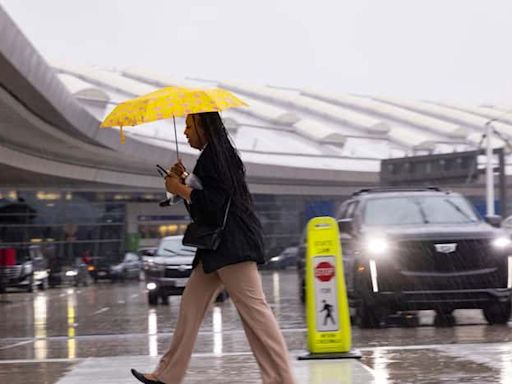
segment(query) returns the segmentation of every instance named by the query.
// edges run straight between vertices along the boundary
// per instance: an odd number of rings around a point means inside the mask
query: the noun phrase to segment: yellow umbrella
[[[148,94],[129,100],[118,105],[105,119],[100,126],[101,128],[119,126],[121,130],[121,142],[124,143],[123,127],[128,126],[133,126],[158,120],[177,117],[195,113],[221,111],[226,109],[245,106],[248,105],[230,92],[221,88],[201,89],[178,87],[167,87]],[[175,124],[174,122],[175,135],[177,137]],[[178,150],[176,137],[176,150]]]

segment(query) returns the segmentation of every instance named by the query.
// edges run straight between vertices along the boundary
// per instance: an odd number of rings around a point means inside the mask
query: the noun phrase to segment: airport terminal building
[[[185,78],[176,73],[158,74],[135,68],[113,69],[82,67],[75,63],[54,63],[45,60],[0,6],[0,243],[7,245],[24,245],[41,243],[62,255],[78,256],[85,252],[106,257],[116,257],[127,249],[154,245],[161,236],[183,233],[189,218],[182,204],[162,209],[157,203],[164,198],[163,182],[154,169],[157,163],[167,167],[176,160],[175,141],[171,121],[163,121],[125,129],[126,144],[121,144],[118,129],[99,129],[100,122],[119,102],[171,85],[198,87],[222,87],[235,93],[249,104],[248,108],[225,111],[221,115],[246,165],[248,182],[265,231],[268,251],[272,253],[297,243],[307,220],[316,215],[334,215],[338,204],[360,188],[379,185],[380,160],[406,156],[446,153],[476,149],[481,145],[484,126],[489,119],[500,118],[492,125],[506,138],[512,137],[512,114],[506,115],[504,106],[466,106],[423,101],[413,101],[373,95],[329,94],[312,89],[286,89],[276,86],[249,85],[214,79]],[[190,169],[199,153],[189,147],[183,135],[184,119],[177,119],[180,156]],[[477,206],[484,201],[483,183],[451,185],[471,198]],[[496,139],[495,147],[503,146],[503,141]]]

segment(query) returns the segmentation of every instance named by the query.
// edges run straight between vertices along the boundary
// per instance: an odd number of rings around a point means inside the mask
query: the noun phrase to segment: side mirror
[[[338,221],[338,225],[339,227],[340,233],[351,234],[353,231],[353,223],[352,219],[342,219]]]
[[[485,217],[485,221],[494,227],[499,227],[501,226],[502,218],[500,215],[493,215],[491,216],[487,216]]]

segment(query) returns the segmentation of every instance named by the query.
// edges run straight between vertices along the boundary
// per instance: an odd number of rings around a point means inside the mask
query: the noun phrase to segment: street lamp
[[[490,217],[495,215],[494,204],[495,197],[494,190],[494,171],[492,161],[493,152],[491,138],[492,128],[491,124],[498,119],[491,119],[485,123],[486,147],[486,216]]]

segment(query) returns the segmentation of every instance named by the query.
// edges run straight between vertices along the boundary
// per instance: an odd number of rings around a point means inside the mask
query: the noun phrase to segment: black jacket
[[[206,274],[228,265],[246,261],[254,261],[261,265],[265,262],[262,229],[261,224],[254,211],[253,207],[247,207],[242,204],[237,196],[233,196],[233,191],[230,191],[221,178],[211,152],[211,147],[207,146],[198,158],[193,172],[201,181],[203,189],[194,189],[191,194],[190,204],[187,204],[187,208],[193,221],[198,224],[221,226],[224,218],[226,207],[230,197],[232,198],[231,206],[229,210],[228,216],[219,247],[214,251],[210,250],[198,249],[193,262],[193,268],[201,261]]]

